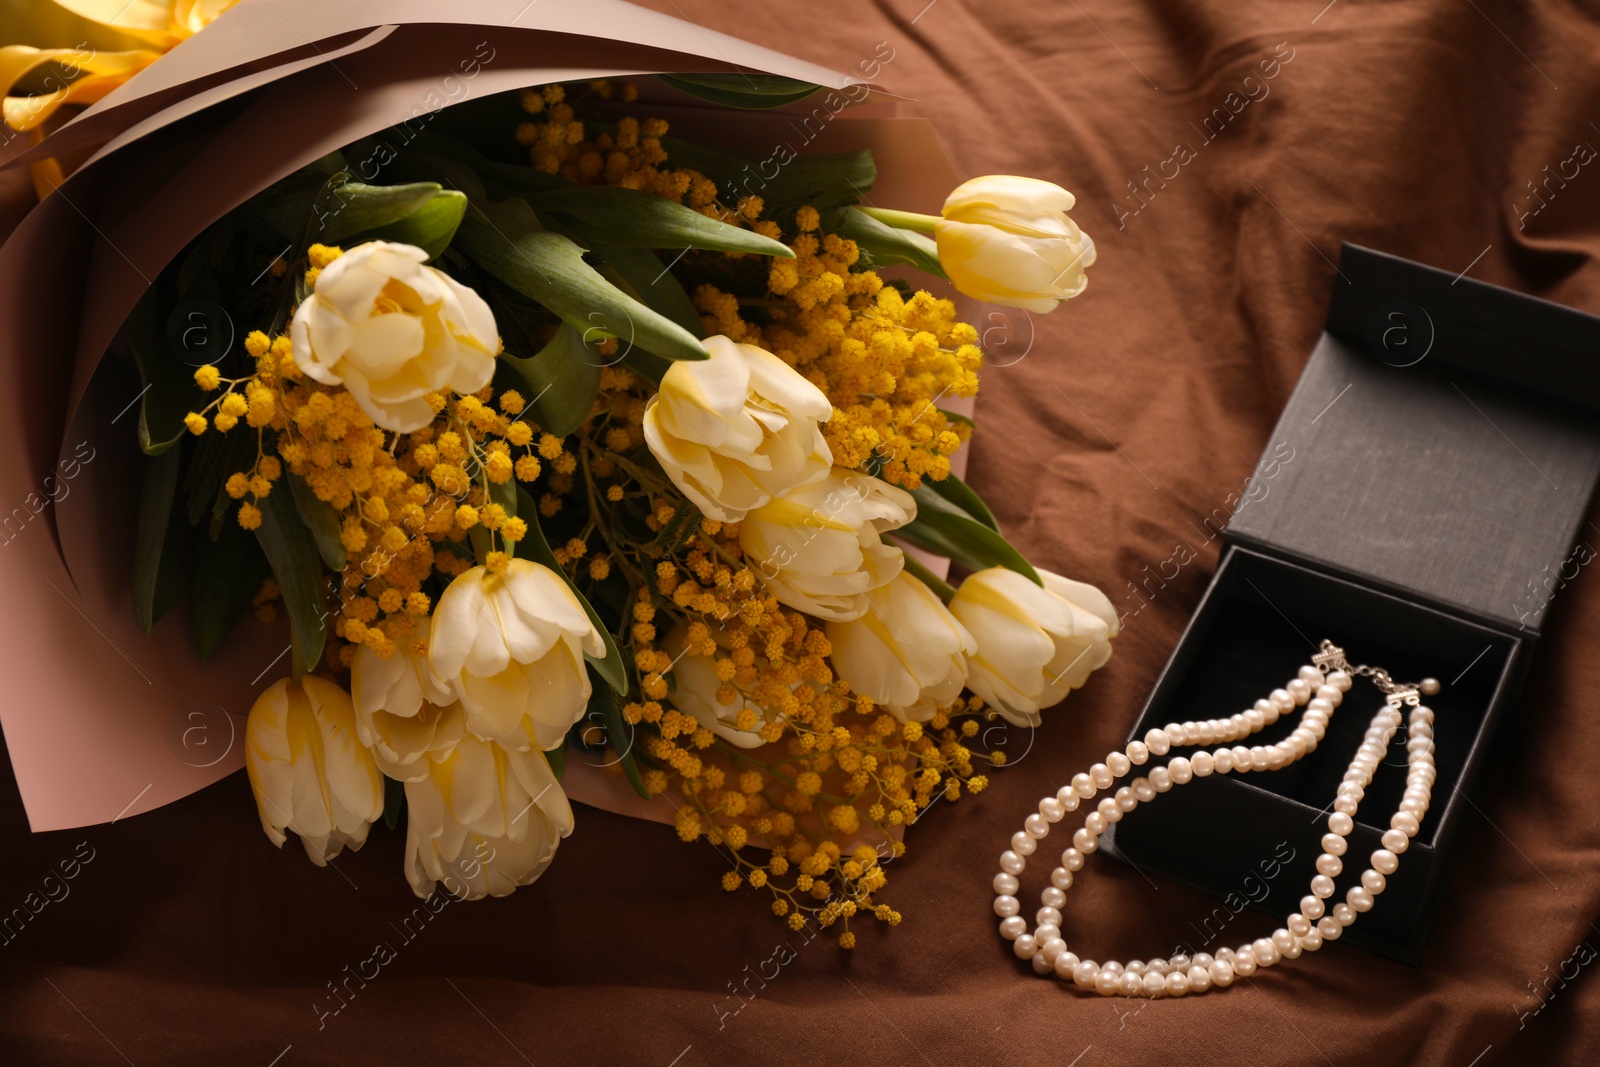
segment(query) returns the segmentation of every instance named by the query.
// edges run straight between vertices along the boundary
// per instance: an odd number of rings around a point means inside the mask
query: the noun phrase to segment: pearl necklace
[[[1324,639],[1320,650],[1295,678],[1244,712],[1228,717],[1156,728],[1075,777],[1055,795],[1043,798],[1000,858],[1001,871],[993,880],[1000,935],[1041,975],[1051,974],[1099,994],[1144,997],[1179,996],[1230,986],[1235,979],[1335,941],[1380,895],[1428,810],[1434,779],[1433,714],[1418,697],[1437,694],[1441,685],[1431,678],[1415,684],[1396,683],[1380,668],[1349,666],[1343,650]],[[1310,889],[1284,927],[1239,948],[1159,960],[1098,963],[1070,952],[1061,930],[1066,893],[1109,825],[1171,788],[1205,775],[1282,769],[1314,750],[1357,675],[1370,677],[1388,699],[1375,716],[1338,789]],[[1178,746],[1238,741],[1268,726],[1300,705],[1305,708],[1301,722],[1289,736],[1272,745],[1220,747],[1173,758],[1105,798],[1085,818],[1044,889],[1032,933],[1020,911],[1018,877],[1053,825],[1148,761]],[[1358,884],[1347,889],[1344,902],[1329,907],[1360,801],[1401,721],[1401,709],[1409,706],[1408,772],[1403,798]]]

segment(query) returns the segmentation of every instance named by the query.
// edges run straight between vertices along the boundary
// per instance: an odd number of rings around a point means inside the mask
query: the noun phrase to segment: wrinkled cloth
[[[897,929],[862,923],[853,953],[785,930],[760,892],[719,890],[724,861],[710,845],[683,846],[668,827],[578,808],[576,830],[541,881],[507,899],[420,911],[401,875],[403,836],[382,831],[326,871],[263,839],[243,774],[165,808],[105,826],[31,836],[9,772],[0,780],[0,923],[26,900],[49,899],[27,923],[0,930],[0,1061],[21,1064],[658,1064],[812,1063],[836,1054],[883,1064],[1467,1064],[1600,1063],[1600,985],[1581,943],[1600,945],[1600,801],[1589,769],[1600,756],[1600,579],[1586,570],[1560,592],[1502,756],[1473,798],[1479,810],[1419,969],[1337,943],[1216,994],[1150,1003],[1097,998],[1034,976],[996,935],[990,882],[1007,839],[1038,800],[1122,742],[1219,559],[1215,527],[1238,497],[1322,325],[1342,239],[1593,311],[1600,310],[1600,166],[1570,163],[1580,142],[1600,146],[1600,28],[1575,5],[1488,0],[1070,3],[897,0],[833,5],[647,0],[650,6],[844,71],[885,40],[894,51],[879,80],[932,115],[960,176],[1017,172],[1059,182],[1079,196],[1074,216],[1099,249],[1086,294],[1047,317],[993,310],[970,474],[1011,538],[1042,566],[1101,586],[1125,615],[1112,662],[1046,716],[1025,757],[913,829],[882,896],[907,916]],[[1067,938],[1087,958],[1146,958],[1169,951],[1218,900],[1094,856],[1069,897]],[[1229,944],[1264,935],[1280,922],[1247,910],[1230,922]],[[1140,599],[1131,592],[1182,546],[1196,557]]]

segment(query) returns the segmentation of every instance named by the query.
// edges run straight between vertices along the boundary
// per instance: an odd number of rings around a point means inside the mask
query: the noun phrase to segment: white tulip
[[[280,848],[289,829],[299,835],[310,859],[321,867],[347,847],[358,850],[365,841],[371,823],[382,815],[385,800],[381,777],[371,753],[360,743],[351,699],[339,685],[315,676],[305,676],[297,686],[288,679],[279,680],[257,698],[247,718],[245,751],[247,772],[265,833]]]
[[[1039,569],[1043,588],[1010,569],[994,567],[969,575],[961,584],[949,608],[976,639],[977,651],[970,659],[969,688],[1014,725],[1039,725],[1042,709],[1060,702],[1070,690],[1080,687],[1112,655],[1111,640],[1118,632],[1118,618],[1108,598],[1098,588]]]
[[[463,719],[444,714],[447,707],[457,703],[453,688],[432,669],[427,653],[432,618],[422,617],[411,637],[397,641],[395,651],[385,659],[365,645],[359,646],[351,663],[352,696],[359,738],[372,750],[381,771],[392,779],[407,780],[427,772],[422,757],[432,751],[446,751],[459,739]]]
[[[574,823],[572,810],[542,751],[515,752],[468,734],[448,754],[429,756],[427,774],[405,785],[408,813],[405,873],[415,893],[426,900],[441,882],[447,892],[469,900],[505,895],[536,880],[552,859],[561,838],[570,834]]]
[[[583,716],[592,689],[583,655],[604,656],[604,642],[565,580],[545,566],[526,559],[514,559],[502,575],[479,565],[455,578],[438,600],[430,634],[429,659],[434,671],[452,685],[466,712],[466,728],[477,736],[517,750],[550,749],[562,744],[568,728]]]
[[[832,408],[823,393],[784,362],[763,349],[718,335],[704,341],[710,359],[674,361],[664,375],[658,392],[648,401],[643,424],[647,446],[671,479],[706,516],[722,521],[739,521],[745,513],[797,485],[824,474],[832,465],[832,454],[818,426],[832,416]]]
[[[928,721],[940,707],[948,705],[960,694],[967,677],[967,657],[978,649],[971,635],[924,583],[904,570],[891,581],[867,594],[869,610],[857,620],[827,623],[826,632],[832,647],[832,661],[841,678],[855,691],[864,694],[903,721]]]
[[[934,231],[940,262],[953,285],[961,292],[976,299],[1044,314],[1083,292],[1087,284],[1087,270],[1097,259],[1094,243],[1067,214],[1076,201],[1070,192],[1044,180],[1008,175],[992,175],[972,179],[957,187],[948,197]]]
[[[903,567],[903,551],[882,543],[881,534],[910,523],[916,516],[916,502],[908,493],[877,478],[835,468],[823,478],[790,490],[748,513],[740,524],[740,543],[747,560],[782,604],[825,620],[842,621],[858,618],[867,611],[867,593],[889,582]]]
[[[348,250],[319,272],[311,293],[295,312],[290,331],[295,364],[309,377],[323,385],[343,386],[379,428],[407,434],[428,425],[435,417],[426,395],[448,389],[463,395],[481,390],[492,378],[500,342],[492,312],[479,294],[425,263],[427,252],[410,245],[372,240]]]
[[[747,749],[755,748],[767,743],[758,730],[767,721],[761,707],[738,693],[730,704],[719,700],[719,691],[723,683],[716,675],[714,658],[686,653],[676,658],[672,669],[674,684],[670,700],[680,711],[693,715],[700,724],[737,747]],[[669,638],[666,648],[681,647],[681,639]],[[751,728],[740,728],[741,715]]]

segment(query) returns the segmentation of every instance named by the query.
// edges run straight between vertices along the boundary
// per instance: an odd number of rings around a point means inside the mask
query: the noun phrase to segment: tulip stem
[[[906,571],[922,582],[946,604],[950,603],[956,592],[954,587],[936,575],[932,571],[907,553],[904,557],[904,566]]]
[[[941,221],[941,217],[891,209],[870,207],[857,207],[861,212],[879,221],[896,228],[930,234],[934,233],[936,224]]]

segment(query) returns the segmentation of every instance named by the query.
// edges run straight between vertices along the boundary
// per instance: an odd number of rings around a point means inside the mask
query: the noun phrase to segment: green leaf
[[[632,753],[631,733],[621,714],[616,694],[604,686],[593,682],[587,718],[592,719],[597,711],[605,727],[607,740],[631,785],[642,798],[651,799],[651,795],[645,787]]]
[[[143,389],[137,434],[141,449],[149,456],[167,451],[188,432],[183,421],[186,414],[201,406],[197,399],[202,395],[192,376],[193,372],[174,356],[167,343],[156,286],[150,286],[133,309],[125,325],[126,334],[138,366]]]
[[[693,96],[720,105],[743,109],[760,110],[776,108],[800,101],[820,90],[822,86],[780,76],[738,73],[734,74],[658,74],[662,81]]]
[[[191,627],[198,656],[203,661],[209,658],[223,642],[272,571],[255,538],[233,521],[224,526],[217,541],[201,540],[201,551],[195,565],[191,589]]]
[[[936,243],[923,234],[890,226],[854,207],[844,210],[837,232],[842,236],[854,241],[876,267],[900,264],[908,265],[941,278],[946,277],[939,259]]]
[[[603,246],[594,249],[601,258],[600,269],[615,284],[630,296],[682,327],[697,339],[703,339],[706,334],[701,316],[680,282],[652,251],[640,248]]]
[[[142,631],[148,633],[182,593],[184,547],[181,539],[187,532],[180,524],[174,523],[176,492],[181,464],[181,449],[170,449],[146,459],[142,478],[140,506],[136,531],[133,588],[135,618]]]
[[[330,504],[317,497],[314,490],[300,476],[286,472],[276,489],[282,490],[283,482],[287,482],[299,517],[311,533],[320,557],[328,569],[336,574],[343,571],[347,561],[346,551],[341,538],[341,521],[339,512]]]
[[[354,181],[334,181],[317,199],[311,231],[311,239],[336,244],[350,236],[394,224],[421,209],[443,190],[437,182],[421,182],[381,186]]]
[[[397,780],[384,776],[384,798],[383,821],[386,828],[392,831],[396,829],[402,812],[405,807],[405,799],[404,784]]]
[[[945,502],[952,504],[971,517],[998,533],[999,525],[989,508],[977,493],[961,479],[952,473],[941,480],[924,479],[921,486],[913,494],[921,508],[928,493],[935,494]]]
[[[585,343],[581,332],[563,321],[550,341],[535,354],[523,355],[531,347],[525,331],[514,315],[498,316],[506,349],[498,361],[496,376],[496,392],[512,387],[522,393],[530,409],[528,418],[555,436],[565,436],[577,430],[588,416],[598,392],[602,368],[606,362],[595,345]]]
[[[468,214],[461,227],[457,243],[476,263],[518,292],[543,305],[592,341],[597,336],[612,336],[667,359],[704,359],[710,356],[689,331],[633,299],[605,279],[583,259],[583,250],[567,237],[542,229],[530,206],[520,199],[487,204]]]
[[[945,418],[951,422],[963,424],[972,428],[976,428],[976,423],[972,417],[942,408],[936,408]]]
[[[227,479],[232,473],[246,471],[256,456],[257,444],[255,436],[246,430],[224,433],[212,429],[199,438],[185,474],[184,489],[187,499],[187,515],[190,526],[198,525],[202,517],[216,506],[219,497],[226,499],[224,488]]]
[[[527,534],[518,545],[520,557],[532,560],[546,566],[566,581],[604,642],[605,656],[599,659],[586,655],[586,659],[604,681],[618,693],[626,693],[629,689],[626,670],[621,653],[609,631],[582,593],[571,581],[564,568],[560,566],[544,535],[540,522],[536,503],[527,490],[519,486],[517,491],[519,502],[519,514],[527,523]]]
[[[593,186],[569,188],[524,197],[537,213],[556,213],[583,243],[591,247],[598,244],[640,248],[693,248],[795,258],[791,249],[782,243],[736,225],[710,218],[691,208],[655,194],[622,187]]]
[[[414,245],[426,251],[430,260],[437,259],[451,243],[468,206],[468,200],[464,194],[454,190],[442,190],[410,215],[387,225],[363,231],[349,239],[350,243],[380,240]]]
[[[997,532],[936,493],[919,489],[915,495],[918,502],[918,516],[913,522],[893,532],[894,536],[939,555],[945,556],[973,570],[979,570],[994,566],[1007,567],[1042,585],[1041,579],[1028,560]]]
[[[301,520],[290,493],[278,491],[259,501],[264,519],[256,534],[282,594],[289,618],[294,649],[293,672],[296,678],[314,669],[321,659],[326,638],[323,621],[326,614],[326,596],[323,579],[323,566],[312,533]]]

